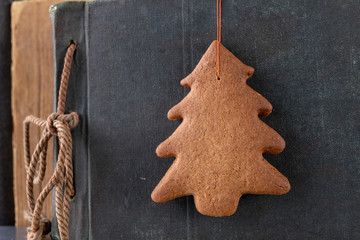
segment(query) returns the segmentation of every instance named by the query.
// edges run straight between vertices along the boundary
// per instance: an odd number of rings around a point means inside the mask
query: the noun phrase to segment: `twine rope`
[[[61,240],[69,240],[69,221],[70,199],[74,195],[73,176],[72,151],[72,138],[70,130],[76,127],[79,122],[79,117],[77,113],[73,112],[65,115],[65,106],[66,94],[73,55],[76,48],[76,44],[72,43],[68,47],[64,61],[64,66],[61,78],[58,100],[57,112],[50,114],[46,120],[41,119],[31,115],[26,117],[23,123],[24,131],[24,151],[25,165],[27,177],[26,180],[26,191],[28,207],[28,211],[25,217],[31,222],[31,226],[27,230],[27,240],[38,240],[51,239],[47,235],[50,231],[51,223],[42,212],[43,205],[46,198],[53,188],[56,187],[55,200],[56,216]],[[59,152],[56,166],[53,174],[35,201],[33,187],[34,183],[41,183],[44,179],[46,168],[46,159],[48,142],[52,136],[57,136],[59,143]],[[42,135],[30,159],[30,156],[30,123],[44,128]]]
[[[220,52],[221,34],[221,30],[222,26],[221,19],[221,0],[217,0],[217,79],[220,80]]]

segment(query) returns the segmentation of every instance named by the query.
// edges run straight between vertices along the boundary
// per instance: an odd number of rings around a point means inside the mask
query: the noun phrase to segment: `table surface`
[[[26,240],[26,227],[22,227],[6,226],[0,226],[0,240]]]

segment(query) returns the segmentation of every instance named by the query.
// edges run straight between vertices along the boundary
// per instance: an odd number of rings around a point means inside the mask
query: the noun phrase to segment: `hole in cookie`
[[[77,45],[77,44],[74,40],[70,40],[69,43],[69,45],[73,44]]]
[[[220,77],[217,77],[217,80],[220,80]]]

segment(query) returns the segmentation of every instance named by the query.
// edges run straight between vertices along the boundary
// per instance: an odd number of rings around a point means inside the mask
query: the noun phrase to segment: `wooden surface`
[[[25,171],[23,153],[23,142],[22,123],[25,117],[30,114],[46,118],[53,110],[53,57],[52,34],[52,28],[48,10],[50,5],[58,1],[28,1],[26,2],[14,2],[11,9],[12,21],[12,57],[13,61],[12,68],[12,110],[14,126],[13,141],[14,167],[15,220],[17,226],[23,226],[29,224],[24,219],[24,212],[27,208],[25,189],[25,182],[26,178]],[[43,185],[48,179],[52,172],[52,140],[49,145],[47,161],[48,165],[45,179]],[[40,129],[36,127],[31,126],[31,149],[33,150],[40,136]],[[46,201],[43,209],[47,216],[51,218],[51,194]],[[35,185],[35,194],[37,195],[43,186]]]

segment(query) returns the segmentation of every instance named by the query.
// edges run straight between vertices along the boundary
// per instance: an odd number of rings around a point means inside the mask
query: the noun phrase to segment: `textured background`
[[[232,217],[216,218],[199,215],[195,208],[192,197],[185,197],[157,205],[150,198],[151,192],[171,164],[173,159],[161,159],[155,156],[156,146],[170,135],[180,122],[166,120],[166,112],[186,95],[187,89],[180,86],[179,81],[191,72],[209,45],[216,37],[216,1],[200,0],[166,1],[144,0],[99,2],[87,4],[61,4],[54,13],[57,74],[58,80],[67,44],[72,38],[78,45],[70,81],[68,108],[81,114],[81,125],[74,132],[74,153],[76,196],[73,201],[71,217],[72,239],[108,239],[112,238],[121,239],[360,239],[359,211],[360,187],[360,134],[359,111],[360,28],[359,1],[352,0],[296,1],[275,0],[223,1],[223,44],[246,64],[255,68],[255,74],[247,83],[273,104],[273,113],[264,121],[280,133],[288,143],[285,151],[279,155],[264,157],[288,178],[292,186],[290,193],[282,196],[264,196],[246,195],[240,199],[238,211]]]
[[[10,32],[10,10],[11,0],[2,0],[0,3],[0,225],[14,225],[14,209],[13,186],[12,143],[12,129],[11,106],[11,74],[10,70],[11,64],[11,45],[10,41],[11,37]]]

